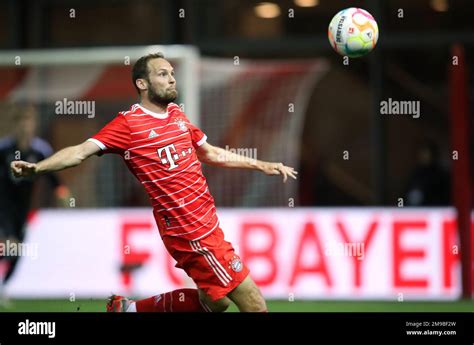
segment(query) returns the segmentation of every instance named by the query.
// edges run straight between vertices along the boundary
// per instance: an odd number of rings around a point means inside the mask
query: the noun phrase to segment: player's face
[[[153,102],[168,104],[176,99],[178,95],[176,88],[176,81],[174,77],[174,69],[167,60],[160,58],[148,61],[148,69],[149,73],[147,83],[148,81],[148,99]]]

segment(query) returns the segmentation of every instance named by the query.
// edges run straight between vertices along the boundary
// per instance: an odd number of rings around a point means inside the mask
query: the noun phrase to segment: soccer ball
[[[353,58],[363,56],[373,50],[377,42],[379,34],[377,22],[370,13],[360,8],[351,7],[340,11],[334,16],[329,25],[328,32],[328,36],[330,44],[339,54]]]

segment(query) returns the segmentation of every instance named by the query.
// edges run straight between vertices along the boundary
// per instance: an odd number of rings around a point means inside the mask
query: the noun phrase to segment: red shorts
[[[179,237],[167,236],[162,237],[164,244],[170,254],[178,262],[175,266],[184,270],[187,274],[196,284],[198,288],[202,290],[215,301],[225,297],[228,293],[234,289],[246,278],[249,273],[248,269],[241,261],[239,257],[236,253],[231,243],[224,240],[224,234],[220,227],[207,236],[199,240],[191,241]]]

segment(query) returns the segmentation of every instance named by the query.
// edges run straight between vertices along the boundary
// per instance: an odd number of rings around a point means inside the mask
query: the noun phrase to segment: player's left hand
[[[36,164],[23,161],[12,161],[10,166],[12,172],[15,177],[27,177],[35,175],[36,171]]]
[[[286,183],[288,176],[292,177],[294,179],[298,178],[295,176],[299,173],[293,168],[288,166],[283,165],[283,163],[266,162],[262,168],[262,171],[267,175],[283,175],[283,182]]]

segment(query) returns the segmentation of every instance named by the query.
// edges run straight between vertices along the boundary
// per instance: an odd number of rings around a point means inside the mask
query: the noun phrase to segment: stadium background
[[[466,109],[472,109],[472,49],[474,42],[473,7],[463,0],[389,1],[351,1],[349,6],[361,6],[375,15],[381,32],[378,48],[366,58],[351,59],[348,64],[330,48],[326,36],[327,26],[334,13],[348,6],[348,1],[271,1],[270,12],[258,12],[259,1],[64,1],[43,0],[37,1],[7,1],[0,3],[0,97],[2,101],[0,135],[8,135],[14,128],[10,115],[13,104],[34,103],[40,117],[38,135],[49,141],[55,150],[84,141],[137,99],[130,78],[129,58],[158,44],[176,65],[181,96],[178,102],[208,136],[210,143],[256,155],[258,159],[283,162],[299,170],[299,179],[288,183],[254,172],[204,168],[226,231],[250,265],[270,302],[270,310],[313,311],[363,311],[474,310],[472,301],[462,292],[460,238],[456,224],[458,185],[464,186],[463,193],[472,192],[472,174],[467,178],[454,168],[453,151],[463,130],[472,128],[472,116],[463,124],[452,120],[459,117],[451,94],[467,93]],[[73,199],[67,208],[57,206],[45,181],[39,179],[26,241],[38,245],[38,258],[25,257],[7,289],[15,310],[103,310],[102,300],[111,290],[138,296],[157,293],[189,282],[171,268],[154,228],[146,195],[118,157],[93,158],[78,168],[59,173],[62,180],[71,190]],[[435,202],[419,202],[419,193],[413,185],[420,162],[420,152],[428,143],[439,148],[438,168],[448,177],[437,182]],[[380,114],[380,101],[390,99],[420,101],[422,116]],[[95,105],[95,117],[84,114],[57,114],[55,103],[64,99],[93,101]],[[326,251],[332,247],[364,243],[366,254],[359,265],[352,254]],[[472,140],[459,159],[470,166]],[[467,82],[449,82],[459,70],[465,75]],[[453,56],[461,62],[453,66]],[[130,253],[122,250],[130,244]],[[473,241],[465,251],[472,251]]]

